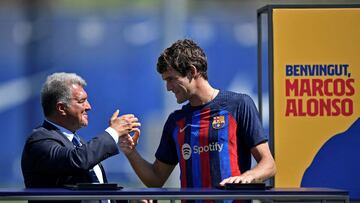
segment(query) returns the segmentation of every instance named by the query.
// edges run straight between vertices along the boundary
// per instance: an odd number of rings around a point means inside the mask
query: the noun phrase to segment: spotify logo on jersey
[[[201,146],[194,145],[191,149],[191,147],[189,144],[185,143],[182,145],[182,155],[185,160],[188,160],[191,156],[193,152],[193,154],[197,154],[199,155],[203,153],[217,152],[221,152],[223,150],[224,144],[220,144],[217,142],[212,142],[207,145]]]
[[[188,160],[191,156],[192,150],[189,144],[186,143],[182,145],[182,155],[185,160]]]

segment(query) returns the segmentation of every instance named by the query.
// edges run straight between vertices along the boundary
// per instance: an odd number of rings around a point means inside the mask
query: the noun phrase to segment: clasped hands
[[[137,117],[136,117],[132,114],[126,114],[119,116],[119,110],[116,110],[111,117],[110,122],[110,127],[111,127],[118,132],[119,136],[119,144],[120,148],[125,152],[123,153],[129,152],[129,150],[133,150],[135,147],[138,141],[140,135],[140,131],[139,127],[142,126]],[[133,134],[132,136],[130,135]]]

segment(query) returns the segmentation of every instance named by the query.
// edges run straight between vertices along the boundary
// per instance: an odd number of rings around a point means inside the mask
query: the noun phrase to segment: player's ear
[[[190,65],[190,69],[189,73],[191,78],[195,78],[195,79],[199,77],[200,76],[199,72],[198,72],[196,67],[194,65]]]

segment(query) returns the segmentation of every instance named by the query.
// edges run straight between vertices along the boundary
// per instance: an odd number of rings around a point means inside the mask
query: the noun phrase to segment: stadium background
[[[39,96],[41,85],[48,74],[58,71],[75,72],[82,76],[88,83],[87,90],[92,108],[89,117],[89,126],[78,132],[88,140],[107,127],[108,119],[115,109],[119,108],[122,113],[135,113],[142,122],[142,136],[138,148],[148,161],[153,161],[153,155],[158,145],[163,125],[168,114],[179,107],[172,94],[167,92],[164,85],[156,71],[156,60],[161,51],[177,39],[186,38],[194,39],[207,53],[210,82],[217,88],[247,93],[257,102],[257,52],[256,10],[267,4],[285,3],[295,4],[304,3],[308,4],[355,3],[359,1],[292,1],[180,0],[141,0],[137,1],[113,0],[98,1],[94,0],[22,0],[0,0],[0,123],[1,127],[0,158],[0,187],[23,186],[23,181],[20,166],[21,153],[25,139],[34,127],[41,124],[43,119]],[[104,165],[111,182],[117,182],[125,186],[143,186],[130,167],[125,157],[121,154],[104,161]],[[179,186],[178,173],[174,172],[166,186]],[[268,110],[265,102],[264,107],[264,126],[268,129],[267,114]]]

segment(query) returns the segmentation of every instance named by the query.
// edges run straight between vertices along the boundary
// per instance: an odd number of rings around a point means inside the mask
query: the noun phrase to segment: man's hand
[[[131,132],[137,131],[141,124],[136,117],[132,114],[126,114],[119,117],[119,110],[116,110],[111,117],[109,123],[110,127],[117,131],[119,135],[119,138],[123,136],[126,136]]]

